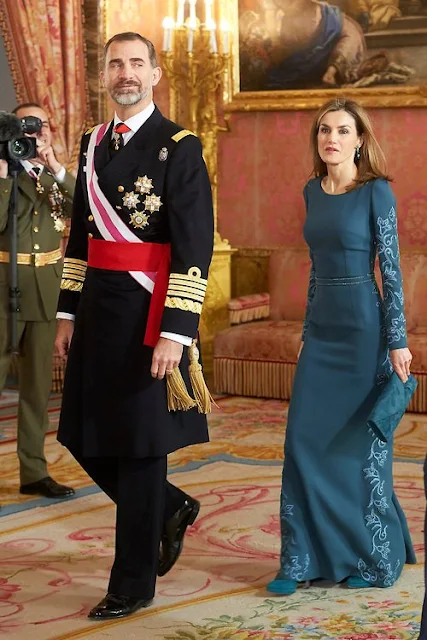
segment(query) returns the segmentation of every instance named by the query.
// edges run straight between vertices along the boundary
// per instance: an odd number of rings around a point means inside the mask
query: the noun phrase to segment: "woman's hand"
[[[401,380],[405,383],[409,376],[410,372],[410,368],[412,360],[412,354],[408,348],[402,348],[398,349],[390,350],[390,357],[393,368]]]

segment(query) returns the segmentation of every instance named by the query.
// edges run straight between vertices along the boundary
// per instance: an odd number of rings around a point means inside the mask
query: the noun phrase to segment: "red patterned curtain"
[[[80,137],[91,121],[86,81],[83,6],[83,0],[0,0],[1,10],[0,17],[2,30],[16,91],[18,102],[38,102],[48,114],[54,133],[55,148],[59,159],[72,169],[76,166]]]

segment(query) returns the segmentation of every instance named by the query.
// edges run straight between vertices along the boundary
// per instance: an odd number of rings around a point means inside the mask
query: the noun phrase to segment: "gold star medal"
[[[146,214],[137,211],[130,215],[130,224],[131,224],[136,228],[142,229],[148,225],[148,217],[150,217]]]
[[[136,209],[139,203],[140,203],[139,196],[139,195],[132,191],[133,192],[126,192],[122,199],[123,201],[124,206],[128,208],[129,209]]]
[[[144,177],[138,177],[137,181],[134,184],[137,192],[142,193],[146,193],[146,194],[150,193],[150,192],[153,187],[152,179],[148,178],[147,176],[142,176]]]
[[[144,201],[145,209],[151,212],[158,212],[162,204],[160,197],[161,196],[157,196],[154,194],[150,195],[148,195]]]
[[[57,232],[63,232],[66,227],[66,225],[64,221],[60,218],[56,218],[54,221],[54,227]]]

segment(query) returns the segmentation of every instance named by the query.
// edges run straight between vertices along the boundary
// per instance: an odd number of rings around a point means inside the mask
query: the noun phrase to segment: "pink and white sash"
[[[95,127],[90,136],[87,154],[86,174],[87,190],[90,209],[97,227],[104,240],[122,243],[128,242],[135,243],[144,243],[133,232],[119,216],[105,196],[99,185],[97,174],[95,170],[94,159],[95,149],[100,143],[111,123],[104,123]],[[152,294],[156,278],[156,272],[129,271],[130,275],[145,289]]]

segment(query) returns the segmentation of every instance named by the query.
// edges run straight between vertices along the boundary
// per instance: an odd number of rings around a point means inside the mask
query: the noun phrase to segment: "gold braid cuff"
[[[187,274],[175,273],[170,273],[169,283],[165,305],[167,307],[200,314],[202,309],[202,304],[205,297],[207,286],[207,280],[201,277],[201,271],[199,267],[194,266],[189,269]]]
[[[68,290],[78,292],[82,292],[83,282],[76,282],[75,280],[63,279],[61,281],[60,289],[63,290]]]
[[[202,310],[202,303],[191,300],[166,296],[165,307],[167,308],[178,309],[184,311],[189,312],[200,315]]]
[[[86,274],[87,266],[87,262],[79,259],[69,258],[65,258],[64,263],[60,288],[63,290],[67,290],[81,292]]]

